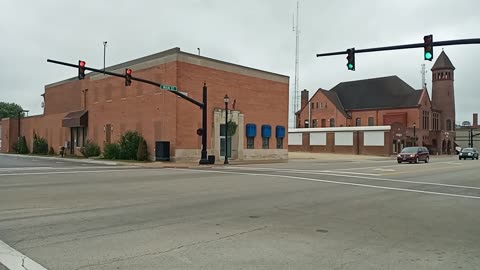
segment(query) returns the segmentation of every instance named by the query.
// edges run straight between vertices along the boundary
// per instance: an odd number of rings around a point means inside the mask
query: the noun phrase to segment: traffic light
[[[86,62],[81,60],[79,60],[78,77],[79,80],[81,80],[85,78],[85,70]]]
[[[433,35],[426,35],[428,36],[424,36],[424,60],[427,60],[432,61],[433,57]]]
[[[130,86],[131,84],[131,78],[132,70],[127,68],[125,71],[125,86]]]
[[[347,66],[348,70],[356,71],[355,70],[355,49],[353,48],[349,49],[347,49],[347,58],[346,58],[348,62],[347,61]]]

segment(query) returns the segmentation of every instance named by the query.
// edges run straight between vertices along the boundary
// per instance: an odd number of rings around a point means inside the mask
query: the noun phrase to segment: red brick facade
[[[155,141],[169,141],[173,160],[200,159],[201,137],[196,134],[196,130],[202,126],[201,108],[173,94],[150,85],[133,81],[131,85],[126,87],[123,79],[101,74],[91,73],[83,80],[72,79],[45,86],[45,106],[44,115],[22,119],[21,134],[27,136],[27,142],[31,144],[34,131],[57,149],[70,139],[70,128],[62,127],[62,119],[70,112],[82,110],[88,111],[88,129],[86,137],[102,146],[108,141],[116,142],[126,130],[137,130],[146,138],[151,159],[154,159]],[[190,97],[202,102],[202,88],[205,81],[208,88],[208,154],[220,158],[220,146],[219,129],[225,118],[223,97],[227,94],[230,98],[229,111],[229,118],[239,125],[233,139],[233,158],[243,159],[252,158],[264,159],[277,158],[287,158],[287,150],[288,142],[286,137],[282,149],[277,149],[274,130],[278,126],[287,127],[288,119],[289,77],[240,66],[182,52],[177,48],[168,51],[108,68],[111,72],[123,73],[126,67],[133,69],[133,76],[175,86]],[[257,133],[253,149],[247,149],[247,140],[244,126],[249,123],[257,124]],[[268,149],[262,149],[261,125],[270,125],[273,130]],[[3,137],[7,134],[15,121],[3,120]],[[3,142],[14,143],[10,138],[5,138]],[[3,147],[1,151],[8,152],[12,149]],[[17,132],[10,132],[10,136],[17,137]]]

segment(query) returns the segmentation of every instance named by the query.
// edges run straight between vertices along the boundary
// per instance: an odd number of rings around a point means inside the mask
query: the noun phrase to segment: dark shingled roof
[[[431,69],[432,71],[442,69],[450,69],[454,70],[455,68],[449,58],[445,53],[443,50],[439,56]]]
[[[346,111],[353,110],[388,108],[396,108],[413,107],[418,106],[422,91],[423,90],[416,90],[396,76],[390,76],[386,77],[376,78],[356,81],[344,82],[340,83],[329,91],[335,93]]]

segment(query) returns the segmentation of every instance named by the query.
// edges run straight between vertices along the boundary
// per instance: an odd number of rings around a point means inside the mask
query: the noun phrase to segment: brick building
[[[177,161],[184,160],[200,160],[201,137],[196,134],[197,129],[202,127],[202,110],[197,106],[165,90],[135,81],[129,86],[125,86],[123,79],[98,73],[88,73],[83,81],[73,78],[45,86],[44,99],[44,114],[21,119],[21,135],[26,136],[30,151],[34,132],[47,140],[56,151],[62,146],[67,145],[72,153],[76,153],[85,143],[87,139],[96,142],[102,147],[105,143],[118,141],[121,135],[130,130],[139,131],[146,139],[151,160],[155,159],[156,142],[170,142],[170,158]],[[126,68],[133,69],[133,76],[171,85],[177,86],[180,91],[197,100],[202,102],[202,88],[205,82],[208,88],[208,132],[207,145],[208,155],[215,155],[217,160],[225,156],[224,141],[225,106],[223,97],[227,94],[230,98],[228,118],[238,125],[236,131],[231,140],[231,145],[228,152],[232,159],[286,159],[288,155],[288,144],[285,132],[288,121],[289,85],[289,77],[183,52],[178,48],[169,50],[106,68],[110,71],[123,74]],[[18,119],[3,119],[0,123],[2,134],[2,152],[12,152],[12,146],[18,136]]]
[[[374,126],[391,126],[391,139],[392,153],[396,153],[406,146],[417,144],[427,146],[432,153],[441,153],[448,154],[453,153],[455,136],[454,66],[443,50],[432,67],[432,99],[426,89],[415,89],[396,76],[392,76],[340,83],[330,90],[319,89],[310,99],[307,89],[301,92],[301,109],[296,114],[296,128],[303,128]]]

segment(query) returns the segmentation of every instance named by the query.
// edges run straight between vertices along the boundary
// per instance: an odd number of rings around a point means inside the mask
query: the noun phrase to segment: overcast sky
[[[76,70],[47,63],[45,59],[50,58],[74,63],[81,59],[86,59],[88,66],[103,68],[103,41],[107,41],[107,66],[119,63],[176,47],[191,53],[197,53],[197,47],[201,48],[201,55],[290,76],[291,87],[293,91],[295,55],[295,34],[292,30],[292,17],[296,9],[296,0],[179,0],[175,1],[153,0],[84,0],[80,1],[60,0],[0,0],[2,6],[0,10],[0,57],[2,66],[0,74],[0,101],[15,102],[37,115],[43,111],[40,106],[45,84],[76,76]],[[350,47],[365,48],[423,42],[423,35],[433,34],[435,41],[468,38],[480,38],[480,0],[377,0],[346,0],[342,1],[326,0],[300,0],[300,66],[299,87],[313,92],[319,88],[330,89],[340,82],[367,78],[396,75],[416,89],[421,88],[421,64],[426,63],[428,88],[432,87],[430,70],[434,62],[423,61],[423,48],[396,51],[356,54],[356,71],[347,71],[345,55],[317,58],[316,53],[344,50]],[[480,112],[480,77],[476,69],[480,62],[480,45],[459,45],[444,48],[456,68],[455,88],[456,96],[457,122],[471,120],[473,112]],[[434,59],[441,53],[441,48],[434,47]]]

